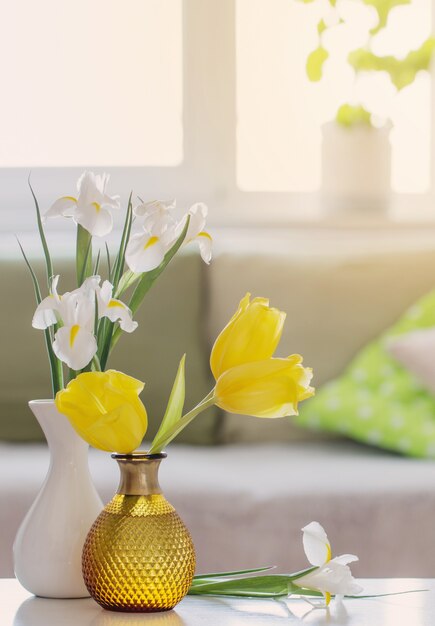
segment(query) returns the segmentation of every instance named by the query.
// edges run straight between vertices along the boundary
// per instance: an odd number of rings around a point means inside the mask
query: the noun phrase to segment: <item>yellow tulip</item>
[[[147,427],[147,415],[145,407],[138,397],[144,387],[144,383],[123,373],[112,370],[104,372],[86,372],[79,375],[68,384],[67,388],[58,392],[55,401],[58,410],[67,417],[78,434],[93,447],[112,452],[129,453],[136,449],[140,444],[145,434]]]
[[[293,415],[297,415],[299,402],[314,395],[314,389],[309,386],[312,376],[312,369],[302,367],[302,357],[298,355],[292,355],[287,358],[272,358],[250,362],[229,369],[218,378],[215,390],[215,402],[219,407],[228,412],[266,418],[275,418]]]
[[[216,340],[211,353],[210,364],[213,375],[217,379],[225,372],[241,364],[268,359],[272,356],[279,342],[282,332],[286,314],[278,309],[269,307],[269,299],[257,297],[250,301],[250,293],[247,293],[240,303],[238,309],[227,325],[222,331]]]

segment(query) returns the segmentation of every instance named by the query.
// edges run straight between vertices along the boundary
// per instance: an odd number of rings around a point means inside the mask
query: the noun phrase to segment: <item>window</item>
[[[419,205],[428,214],[433,188],[431,149],[434,135],[432,128],[432,80],[426,72],[418,75],[414,83],[396,95],[386,76],[364,77],[356,84],[346,62],[346,52],[358,38],[362,41],[373,18],[372,9],[357,0],[341,0],[339,6],[354,17],[325,35],[330,56],[324,67],[324,80],[310,84],[305,73],[306,56],[316,47],[316,27],[327,0],[305,3],[299,0],[135,0],[124,2],[116,0],[38,0],[0,0],[0,52],[3,95],[0,104],[0,209],[5,230],[25,229],[24,212],[33,209],[26,182],[29,169],[43,209],[59,194],[72,192],[71,185],[85,166],[109,170],[112,176],[111,190],[120,190],[125,200],[131,188],[146,198],[177,199],[182,206],[201,198],[213,207],[212,220],[218,223],[318,218],[321,214],[321,125],[333,117],[338,104],[362,92],[382,117],[387,107],[393,117],[392,146],[392,185],[396,204],[409,217]],[[392,10],[388,27],[375,40],[377,54],[400,54],[419,45],[432,31],[431,0],[416,0]]]

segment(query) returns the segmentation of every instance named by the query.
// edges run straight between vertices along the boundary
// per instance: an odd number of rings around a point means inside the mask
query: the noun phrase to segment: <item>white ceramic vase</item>
[[[347,128],[335,122],[329,122],[322,127],[322,193],[323,201],[328,210],[337,211],[344,213],[360,212],[366,214],[384,212],[389,208],[391,192],[391,147],[389,137],[391,127],[376,128],[362,124]]]
[[[58,412],[53,400],[36,400],[28,403],[31,409],[41,426],[46,437],[50,453],[50,464],[46,478],[39,493],[19,529],[13,546],[15,574],[20,583],[29,591],[38,596],[53,598],[72,598],[85,597],[89,595],[83,581],[81,566],[81,557],[83,545],[88,531],[103,507],[102,503],[92,482],[88,465],[88,444],[77,435],[67,418]]]

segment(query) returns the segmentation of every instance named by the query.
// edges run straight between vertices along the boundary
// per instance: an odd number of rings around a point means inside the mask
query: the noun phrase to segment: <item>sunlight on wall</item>
[[[0,102],[0,166],[50,166],[99,165],[103,166],[174,165],[182,160],[182,0],[101,0],[65,2],[57,0],[16,0],[1,2],[0,37],[0,71],[2,83],[2,96]]]
[[[335,117],[336,110],[342,103],[360,101],[381,117],[390,117],[394,126],[391,133],[392,155],[392,188],[396,191],[420,193],[427,190],[430,182],[431,80],[427,73],[419,73],[414,84],[397,93],[386,74],[366,75],[355,81],[354,72],[346,62],[347,52],[365,43],[368,30],[376,23],[374,9],[354,0],[341,0],[337,5],[346,22],[325,33],[324,43],[330,54],[324,66],[324,76],[320,82],[310,84],[305,73],[306,57],[317,45],[317,24],[323,15],[322,0],[308,4],[297,1],[275,0],[273,6],[264,0],[237,0],[237,181],[240,188],[247,191],[316,191],[321,184],[321,125]],[[417,47],[429,36],[431,24],[431,0],[413,0],[412,5],[393,8],[387,30],[379,32],[373,43],[373,51],[380,55],[394,54],[400,56]]]

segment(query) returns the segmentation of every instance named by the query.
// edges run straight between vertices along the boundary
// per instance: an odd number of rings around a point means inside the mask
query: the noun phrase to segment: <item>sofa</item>
[[[433,576],[435,551],[430,540],[435,513],[435,462],[407,458],[336,436],[302,429],[289,419],[263,420],[211,411],[197,418],[169,448],[161,470],[162,489],[191,529],[198,555],[198,571],[214,571],[276,564],[278,572],[305,567],[300,528],[312,520],[318,520],[328,531],[335,555],[351,551],[361,558],[353,569],[358,576]],[[147,437],[151,437],[163,412],[180,357],[187,352],[187,407],[193,406],[214,384],[207,365],[211,345],[246,292],[269,297],[273,305],[287,311],[287,321],[278,354],[302,353],[305,363],[313,368],[316,388],[340,374],[360,348],[392,324],[414,301],[435,286],[435,243],[429,233],[411,237],[399,230],[390,232],[295,228],[292,232],[220,230],[215,231],[215,258],[208,268],[189,247],[172,262],[136,317],[141,326],[133,335],[124,337],[115,350],[111,365],[146,381],[143,397],[151,420]],[[27,400],[49,396],[50,390],[42,333],[30,327],[33,303],[31,284],[21,260],[9,242],[1,247],[2,265],[0,288],[9,295],[2,304],[3,357],[0,363],[0,577],[13,576],[12,545],[15,532],[41,486],[50,458],[37,423],[27,408]],[[104,502],[115,492],[118,478],[116,463],[106,454],[90,450],[91,473]],[[67,253],[62,246],[56,268],[61,274],[60,292],[74,286]],[[44,267],[37,249],[30,256],[40,277]]]

